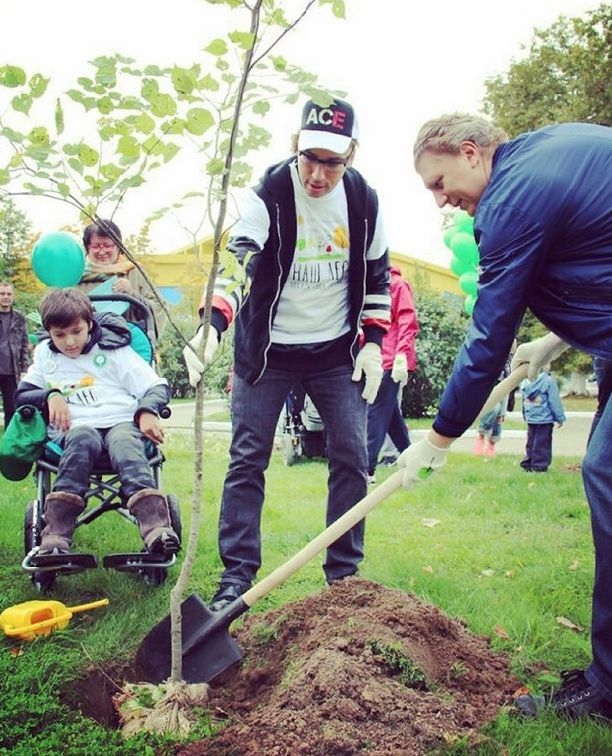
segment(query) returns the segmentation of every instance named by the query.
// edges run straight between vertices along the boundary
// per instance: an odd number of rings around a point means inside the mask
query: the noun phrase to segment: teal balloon
[[[477,295],[478,285],[478,275],[476,271],[472,270],[468,270],[459,276],[459,284],[463,292],[468,295],[474,297]]]
[[[44,235],[38,240],[34,246],[31,257],[31,265],[36,276],[40,281],[48,286],[57,287],[68,287],[76,285],[81,279],[85,266],[85,256],[82,246],[73,235],[65,232],[52,232]]]
[[[472,315],[477,298],[477,297],[472,295],[468,295],[464,302],[464,309],[466,313],[470,316]]]
[[[453,255],[450,264],[450,269],[456,276],[460,278],[464,274],[469,271],[474,271],[475,269],[471,262],[464,260],[460,259]]]
[[[457,230],[454,226],[450,227],[444,232],[443,237],[444,244],[450,249],[452,249],[451,245],[452,239],[457,232]]]
[[[451,248],[456,257],[470,263],[475,269],[479,261],[479,254],[478,247],[472,234],[465,232],[456,232],[451,241]]]
[[[474,223],[474,219],[465,211],[460,210],[455,213],[453,220],[455,229],[457,231],[468,233],[473,235]]]

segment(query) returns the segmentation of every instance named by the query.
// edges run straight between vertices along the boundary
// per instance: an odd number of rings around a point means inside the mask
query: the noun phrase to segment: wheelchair
[[[24,519],[24,558],[21,566],[28,574],[37,591],[46,594],[51,592],[59,575],[69,575],[99,567],[95,555],[84,553],[54,554],[38,555],[45,522],[45,499],[51,491],[53,477],[57,472],[62,449],[52,442],[48,441],[32,472],[36,486],[36,498],[27,504]],[[108,512],[114,511],[137,527],[138,523],[127,507],[127,497],[123,494],[119,478],[105,453],[90,474],[88,490],[84,497],[86,507],[76,520],[75,534],[80,526],[89,524]],[[170,568],[176,561],[176,554],[166,556],[143,551],[134,553],[116,553],[105,555],[102,564],[104,568],[135,573],[148,584],[156,586],[163,584]],[[111,296],[90,296],[91,301],[126,301],[144,317],[145,329],[139,325],[129,324],[132,331],[132,347],[144,358],[153,361],[153,350],[149,335],[155,332],[153,316],[147,305],[129,295],[115,294]],[[162,490],[161,473],[165,458],[159,448],[147,440],[147,457],[157,490]],[[171,526],[181,540],[182,530],[178,500],[173,494],[166,494]],[[33,412],[33,408],[27,405],[16,410],[27,420],[26,412]],[[160,412],[161,418],[168,418],[172,411],[167,406]]]

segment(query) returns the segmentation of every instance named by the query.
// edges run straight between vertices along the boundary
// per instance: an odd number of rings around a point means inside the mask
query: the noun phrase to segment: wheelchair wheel
[[[182,525],[180,515],[180,511],[177,498],[174,495],[170,494],[166,496],[171,526],[179,538],[182,541]],[[163,584],[167,578],[168,570],[164,567],[151,567],[142,569],[143,578],[146,584],[154,586],[159,586]]]
[[[27,505],[24,517],[24,547],[25,555],[28,555],[32,549],[40,544],[41,538],[41,532],[35,521],[34,512],[38,502],[32,501]],[[55,583],[56,577],[56,573],[51,571],[35,572],[30,574],[30,578],[34,586],[39,593],[45,594],[50,593]]]

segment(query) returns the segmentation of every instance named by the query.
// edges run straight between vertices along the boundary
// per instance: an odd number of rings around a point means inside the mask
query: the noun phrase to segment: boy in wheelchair
[[[95,314],[88,296],[75,288],[50,290],[42,299],[40,309],[42,323],[50,338],[42,341],[35,347],[33,363],[20,383],[16,395],[17,407],[27,404],[36,406],[48,420],[48,437],[63,449],[52,489],[45,499],[45,524],[38,554],[42,556],[69,554],[77,517],[84,509],[90,474],[100,456],[106,452],[113,468],[118,474],[129,512],[136,518],[145,548],[149,553],[170,556],[180,549],[179,537],[173,528],[166,498],[157,487],[146,457],[145,438],[158,445],[163,442],[164,435],[158,413],[168,402],[170,395],[169,384],[130,347],[130,330],[122,318],[111,313]]]

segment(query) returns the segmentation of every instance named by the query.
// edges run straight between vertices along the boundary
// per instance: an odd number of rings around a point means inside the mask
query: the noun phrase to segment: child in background
[[[169,401],[170,393],[167,381],[156,374],[153,368],[130,347],[130,330],[122,317],[110,313],[94,314],[90,300],[77,288],[53,289],[43,297],[40,307],[42,323],[51,338],[42,340],[35,348],[33,363],[20,383],[16,395],[16,405],[33,404],[47,417],[49,438],[63,448],[54,485],[45,502],[45,525],[39,554],[69,554],[77,516],[83,511],[90,473],[103,451],[107,452],[113,468],[119,476],[129,511],[137,518],[145,547],[150,553],[171,554],[179,550],[179,538],[171,526],[167,500],[155,486],[155,480],[146,459],[145,438],[158,445],[165,437],[159,419],[159,411]]]
[[[540,472],[546,472],[551,462],[552,456],[552,434],[555,421],[560,429],[566,419],[561,401],[557,384],[548,371],[548,366],[546,366],[533,382],[526,379],[521,383],[522,411],[523,417],[528,425],[526,453],[520,464],[525,471]]]

